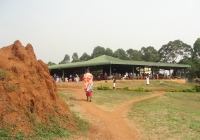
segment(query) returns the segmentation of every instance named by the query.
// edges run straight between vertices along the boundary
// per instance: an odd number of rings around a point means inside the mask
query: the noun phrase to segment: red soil
[[[0,112],[0,127],[9,127],[13,129],[13,133],[19,130],[25,133],[34,133],[33,126],[33,117],[35,114],[35,122],[40,122],[49,123],[49,115],[53,115],[58,119],[66,114],[69,117],[70,121],[68,124],[64,124],[66,128],[73,129],[75,124],[70,111],[67,104],[58,96],[56,83],[50,75],[49,70],[47,65],[40,60],[36,60],[33,48],[31,44],[29,44],[25,47],[17,40],[11,45],[0,49]]]
[[[152,95],[148,95],[144,97],[133,99],[121,104],[116,108],[112,110],[108,110],[100,107],[92,102],[88,102],[86,101],[86,97],[83,91],[83,88],[76,88],[81,86],[83,84],[82,82],[76,83],[73,83],[69,82],[71,83],[66,83],[58,84],[57,86],[59,90],[69,90],[73,92],[75,96],[72,104],[75,106],[79,113],[81,113],[84,117],[86,119],[90,122],[91,125],[89,131],[89,136],[85,139],[97,140],[123,140],[121,139],[128,140],[137,140],[141,139],[138,130],[137,130],[129,124],[129,120],[127,119],[126,112],[133,103],[139,102],[143,100],[148,100],[148,99],[157,97],[162,96],[166,93],[163,91],[156,92]],[[95,81],[94,84],[97,82],[105,82],[103,81]],[[74,87],[74,84],[78,85]],[[83,139],[85,138],[77,138],[79,139]]]

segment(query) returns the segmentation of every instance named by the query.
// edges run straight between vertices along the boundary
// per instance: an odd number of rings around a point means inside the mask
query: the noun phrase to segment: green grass
[[[200,94],[194,93],[187,93],[169,93],[164,96],[139,102],[133,105],[129,111],[128,116],[129,120],[131,120],[134,125],[140,130],[141,138],[144,139],[180,139],[187,140],[196,139],[200,139],[200,110],[199,112],[200,104]]]
[[[14,135],[12,134],[12,130],[10,128],[2,127],[0,130],[0,140],[22,140],[30,138],[32,139],[33,137],[32,136],[28,136],[22,132],[20,131],[16,131],[18,132]]]
[[[58,91],[59,96],[65,101],[67,102],[68,106],[72,113],[74,118],[75,118],[76,123],[77,123],[78,128],[80,131],[87,132],[87,130],[89,126],[89,122],[88,122],[80,117],[78,112],[77,112],[72,109],[75,105],[72,103],[70,103],[70,100],[74,100],[75,98],[75,96],[74,96],[72,91]]]
[[[194,88],[194,84],[189,84],[191,83],[184,84],[171,81],[155,80],[150,81],[150,84],[148,85],[146,85],[146,81],[145,80],[141,82],[142,81],[133,80],[135,81],[117,81],[116,84],[116,89],[122,89],[126,87],[127,87],[131,90],[138,89],[136,88],[141,87],[145,89],[156,90],[162,90],[164,91],[168,89],[187,89]],[[107,86],[111,88],[111,90],[113,85],[112,81],[108,81],[108,83],[100,83],[96,82],[95,81],[94,86],[95,90],[98,86]]]
[[[89,122],[83,118],[82,118],[80,113],[74,110],[73,111],[73,107],[74,107],[77,105],[72,102],[71,101],[75,99],[75,96],[74,96],[72,91],[66,90],[64,91],[58,91],[59,96],[68,104],[68,106],[72,113],[76,123],[77,128],[79,132],[79,133],[83,133],[83,137],[85,137],[87,135],[89,126],[90,126]]]
[[[68,104],[69,109],[70,109],[75,105],[69,101],[75,99],[75,95],[73,95],[73,92],[68,90],[63,91],[62,89],[62,91],[58,91],[58,95]]]
[[[90,125],[88,121],[85,120],[78,116],[78,114],[74,112],[72,112],[75,119],[76,124],[77,122],[78,130],[85,133],[89,132],[88,131],[88,129]]]
[[[194,139],[195,140],[200,139],[200,94],[196,92],[171,92],[163,96],[142,101],[135,103],[129,111],[128,118],[135,129],[138,130],[141,136],[141,139],[166,139],[175,140],[179,139],[188,140]],[[185,84],[167,81],[150,81],[150,85],[146,85],[145,81],[143,82],[139,82],[121,81],[116,83],[116,87],[120,90],[110,90],[106,91],[94,90],[93,99],[94,103],[107,109],[112,110],[116,108],[120,105],[132,99],[136,99],[140,97],[155,93],[156,90],[158,94],[159,90],[164,91],[168,89],[174,90],[183,89],[190,89],[194,88],[194,84],[189,83]],[[153,90],[154,92],[143,92],[129,91],[132,90],[138,89],[141,87],[145,89]],[[112,83],[104,83],[101,85],[112,87]],[[96,87],[100,85],[100,83],[96,83]],[[124,88],[128,89],[130,90],[124,90]]]
[[[65,137],[65,138],[69,137],[72,133],[71,131],[67,129],[62,126],[62,123],[65,123],[61,121],[56,119],[53,115],[51,115],[49,116],[50,122],[48,125],[44,123],[40,123],[36,124],[35,130],[36,134],[37,137],[39,138],[52,139],[56,137],[57,138],[61,138]]]
[[[18,130],[16,134],[13,134],[12,130],[9,126],[9,128],[4,127],[0,129],[0,140],[19,140],[30,139],[34,140],[39,139],[39,140],[43,139],[47,139],[50,140],[56,138],[69,138],[73,133],[73,132],[66,128],[61,125],[65,122],[63,120],[59,120],[57,119],[52,115],[49,116],[50,120],[49,124],[42,123],[38,123],[33,126],[36,134],[28,135]]]
[[[98,105],[104,108],[107,108],[108,110],[112,110],[116,109],[119,105],[128,101],[132,99],[137,99],[137,98],[152,94],[152,92],[138,92],[134,91],[118,90],[94,90],[93,98],[93,102]]]

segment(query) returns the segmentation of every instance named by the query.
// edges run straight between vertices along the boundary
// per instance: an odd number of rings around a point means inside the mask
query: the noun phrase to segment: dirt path
[[[128,140],[139,140],[140,138],[139,133],[138,135],[137,130],[134,130],[130,125],[129,126],[125,120],[126,115],[125,114],[126,111],[133,103],[148,99],[157,97],[162,95],[166,93],[163,92],[157,93],[136,99],[131,100],[119,106],[116,110],[112,111],[106,111],[91,102],[87,102],[86,99],[85,94],[79,94],[83,92],[83,90],[81,89],[67,88],[67,90],[70,90],[74,92],[75,96],[74,102],[75,100],[79,105],[80,107],[84,109],[84,113],[82,112],[87,118],[90,122],[91,126],[89,130],[89,136],[88,136],[90,140],[123,140],[121,139]]]

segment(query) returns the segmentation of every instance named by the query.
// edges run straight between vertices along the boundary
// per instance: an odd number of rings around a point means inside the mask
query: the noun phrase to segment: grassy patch
[[[48,125],[44,123],[40,123],[36,124],[35,130],[36,134],[37,137],[42,138],[48,139],[59,138],[65,137],[66,138],[68,137],[73,133],[71,132],[67,129],[63,127],[62,126],[62,122],[56,119],[54,119],[56,118],[52,115],[49,116],[50,123]]]
[[[49,118],[50,121],[49,124],[42,123],[38,123],[34,125],[35,134],[33,135],[28,135],[18,130],[16,134],[13,134],[12,130],[13,129],[4,127],[0,129],[0,139],[4,140],[15,140],[32,139],[34,140],[39,139],[46,139],[63,138],[68,138],[74,133],[61,125],[66,122],[62,121],[64,120],[60,120],[56,119],[53,115],[50,115]]]
[[[75,119],[75,121],[78,127],[78,130],[86,133],[88,132],[89,124],[90,126],[89,122],[81,118],[76,114],[78,113],[72,112]]]
[[[142,139],[184,139],[188,140],[195,139],[200,139],[200,110],[199,112],[200,104],[200,95],[196,93],[187,93],[183,92],[185,93],[169,93],[165,96],[160,97],[139,102],[133,105],[128,114],[129,120],[132,120],[132,123],[136,125],[136,126],[138,130],[139,128]]]
[[[97,90],[110,90],[112,89],[108,86],[105,86],[101,85],[97,87]]]
[[[67,91],[58,91],[59,95],[68,105],[68,106],[72,113],[76,123],[77,128],[79,132],[80,133],[84,133],[83,136],[84,138],[86,133],[87,134],[88,133],[88,129],[90,125],[88,121],[83,118],[80,113],[73,109],[76,108],[76,104],[72,101],[75,100],[75,96],[74,96],[72,91],[65,90]]]
[[[186,83],[186,84],[174,82],[172,81],[153,80],[151,80],[149,85],[146,85],[146,81],[145,80],[141,82],[141,81],[139,82],[136,80],[132,81],[117,81],[116,84],[116,89],[124,89],[126,86],[130,90],[138,89],[140,87],[145,89],[146,90],[150,90],[152,91],[157,90],[161,90],[166,91],[166,89],[172,90],[179,89],[190,89],[194,88],[194,84]],[[111,90],[113,87],[113,83],[110,81],[107,82],[109,83],[97,83],[99,82],[94,83],[94,88],[96,89],[97,87],[102,85],[102,86],[106,87],[106,86],[110,88]]]
[[[35,130],[35,134],[33,135],[27,135],[20,131],[18,131],[14,136],[13,134],[13,130],[9,128],[0,128],[0,139],[11,140],[15,139],[17,140],[30,139],[34,140],[39,139],[43,140],[44,139],[52,140],[55,139],[72,139],[78,135],[80,135],[84,137],[87,133],[88,128],[89,126],[89,122],[88,122],[80,117],[79,117],[78,113],[76,113],[72,111],[74,119],[76,123],[77,130],[75,133],[73,130],[73,132],[66,128],[65,125],[67,123],[70,121],[67,115],[61,116],[60,115],[59,119],[57,118],[53,115],[49,115],[49,123],[47,124],[42,122],[42,123],[35,123],[36,115],[37,114],[31,113],[26,114],[29,116],[30,120],[33,124],[34,130]],[[68,102],[72,99],[74,99],[73,93],[69,91],[59,91],[58,93],[61,98],[67,102]],[[54,108],[58,107],[55,104]]]
[[[20,131],[17,131],[15,135],[13,135],[12,130],[10,128],[2,127],[0,130],[0,139],[3,140],[20,140],[29,139],[33,139],[33,136],[29,136]]]
[[[70,108],[74,106],[74,104],[69,101],[76,99],[75,98],[75,96],[74,96],[72,91],[64,90],[66,91],[58,91],[59,96],[67,103],[69,108],[72,109]]]
[[[136,99],[136,98],[151,94],[153,93],[147,92],[138,92],[134,91],[120,90],[94,90],[93,98],[93,102],[98,105],[109,110],[112,110],[119,106],[119,105],[128,101],[132,99]]]

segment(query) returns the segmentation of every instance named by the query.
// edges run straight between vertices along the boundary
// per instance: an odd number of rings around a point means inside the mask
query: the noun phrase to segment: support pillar
[[[64,68],[62,71],[62,79],[64,82],[65,77],[64,72]]]
[[[186,84],[186,72],[185,71],[186,71],[184,67],[184,74],[183,73],[185,82]]]
[[[141,77],[140,71],[141,67],[139,67],[139,80]]]
[[[154,67],[152,67],[152,81],[154,78]]]
[[[110,77],[112,75],[111,64],[110,65],[110,73],[109,71],[110,75],[109,73]]]

